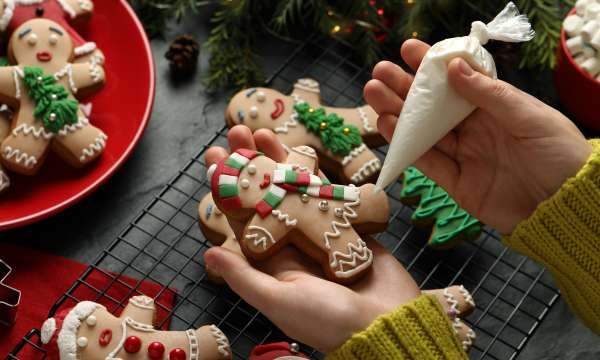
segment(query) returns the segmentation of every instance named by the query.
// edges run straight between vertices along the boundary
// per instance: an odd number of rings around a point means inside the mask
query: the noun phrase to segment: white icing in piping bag
[[[470,114],[476,107],[458,95],[450,85],[447,78],[447,65],[454,58],[461,57],[471,65],[475,70],[493,78],[498,77],[492,55],[482,47],[490,40],[498,40],[506,42],[520,42],[532,40],[534,33],[526,16],[520,15],[516,6],[511,2],[487,25],[479,21],[473,22],[469,36],[447,39],[437,43],[427,52],[415,76],[396,126],[385,161],[376,184],[376,190],[381,190],[394,181],[404,169],[412,164]]]

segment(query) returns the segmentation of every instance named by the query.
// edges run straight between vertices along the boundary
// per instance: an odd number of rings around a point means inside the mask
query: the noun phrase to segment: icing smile
[[[52,54],[48,51],[41,51],[36,54],[38,60],[43,62],[47,62],[52,60]]]
[[[285,109],[285,106],[283,100],[279,99],[275,99],[277,100],[274,100],[275,110],[271,113],[271,117],[272,119],[276,119],[282,115]]]

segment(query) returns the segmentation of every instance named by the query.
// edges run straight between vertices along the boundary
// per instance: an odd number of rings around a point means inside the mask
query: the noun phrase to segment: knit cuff
[[[547,267],[553,275],[567,302],[578,316],[596,333],[600,333],[600,180],[600,140],[590,140],[594,150],[587,162],[577,175],[567,180],[555,195],[540,204],[531,217],[519,224],[511,235],[504,237],[503,241],[508,246],[532,258]]]
[[[365,330],[354,335],[339,348],[327,356],[327,360],[377,359],[468,359],[455,335],[448,317],[435,297],[430,295],[421,295],[420,297],[390,313],[379,317]]]

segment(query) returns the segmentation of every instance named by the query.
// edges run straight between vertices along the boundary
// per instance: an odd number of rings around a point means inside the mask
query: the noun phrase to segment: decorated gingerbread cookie
[[[158,331],[152,326],[156,308],[153,299],[142,295],[132,297],[120,316],[116,318],[102,305],[89,301],[80,302],[73,308],[65,310],[44,322],[41,332],[41,340],[47,352],[47,360],[117,360],[121,359],[158,360],[218,360],[231,358],[231,351],[227,337],[214,325],[203,326],[196,330],[178,331]]]
[[[8,135],[10,131],[10,123],[11,119],[10,112],[5,104],[4,106],[0,107],[0,142],[5,139]],[[0,164],[0,193],[1,193],[8,189],[10,185],[10,180],[8,176],[4,171]]]
[[[85,41],[79,33],[73,27],[81,24],[89,19],[93,12],[94,6],[92,0],[0,0],[0,31],[10,36],[17,28],[25,22],[35,18],[45,18],[53,21],[61,25],[73,40],[74,46],[74,50],[75,62],[83,62],[92,61],[98,64],[103,64],[104,60],[104,56],[94,42]]]
[[[387,196],[382,192],[375,194],[371,183],[360,187],[335,185],[323,178],[318,177],[318,163],[315,150],[307,146],[292,147],[285,163],[278,163],[258,152],[244,149],[237,150],[227,158],[209,168],[208,176],[211,181],[212,195],[216,205],[229,217],[248,222],[239,243],[243,252],[249,259],[262,260],[268,258],[290,242],[321,264],[328,278],[341,283],[350,283],[363,275],[371,267],[373,254],[359,234],[368,234],[382,231],[386,228],[389,215]]]
[[[198,208],[199,222],[201,230],[211,244],[215,246],[221,246],[239,254],[243,254],[235,237],[235,235],[228,222],[226,217],[214,203],[211,193],[207,193],[201,201]],[[206,268],[206,270],[210,280],[218,282],[223,282],[219,275],[213,273],[210,268]]]
[[[345,183],[361,184],[374,180],[381,166],[381,162],[368,147],[383,145],[383,140],[376,128],[377,115],[371,107],[365,105],[357,108],[338,108],[321,105],[319,85],[314,79],[299,79],[295,85],[291,95],[287,96],[273,89],[267,88],[252,88],[241,91],[232,98],[226,110],[226,120],[229,126],[244,124],[254,131],[265,128],[272,130],[287,148],[304,145],[314,147],[319,154],[322,169],[336,175]]]
[[[100,89],[105,82],[104,69],[94,62],[74,64],[70,62],[73,56],[73,47],[71,39],[63,28],[55,22],[45,19],[35,19],[26,22],[16,29],[9,42],[9,59],[14,66],[0,68],[0,100],[12,106],[15,110],[11,133],[1,144],[0,153],[3,164],[8,168],[20,173],[30,175],[36,173],[42,164],[50,148],[71,165],[75,167],[81,167],[93,162],[104,150],[108,138],[101,130],[91,125],[89,120],[81,110],[76,97],[88,95]]]
[[[465,351],[469,350],[476,338],[476,333],[461,320],[471,314],[475,308],[475,303],[472,296],[464,286],[461,285],[457,286],[452,286],[444,289],[428,290],[422,292],[435,296],[446,311],[451,322],[455,333]]]
[[[403,203],[409,205],[418,205],[412,216],[412,221],[416,226],[427,228],[432,227],[430,239],[428,244],[432,247],[441,249],[450,248],[465,240],[472,240],[477,238],[482,230],[482,224],[460,207],[449,195],[446,191],[414,167],[410,167],[403,173],[403,185],[400,196]]]

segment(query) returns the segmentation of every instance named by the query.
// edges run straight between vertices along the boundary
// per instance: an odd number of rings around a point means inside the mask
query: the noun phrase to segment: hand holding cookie
[[[503,81],[490,79],[471,69],[465,61],[456,58],[449,65],[448,79],[450,83],[461,96],[478,107],[464,121],[421,157],[415,164],[423,173],[441,186],[469,213],[504,234],[511,233],[515,226],[530,215],[542,201],[554,194],[567,178],[574,176],[583,165],[591,152],[591,147],[577,128],[563,115],[540,101]],[[364,90],[365,98],[379,115],[378,127],[385,138],[390,140],[413,78],[400,67],[390,62],[381,62],[373,69],[373,79],[368,82]],[[430,46],[418,40],[409,40],[403,45],[401,53],[407,64],[416,70]]]
[[[354,333],[367,327],[377,316],[389,312],[418,296],[420,292],[414,281],[394,257],[369,237],[364,236],[364,241],[373,254],[372,269],[349,288],[324,279],[325,275],[321,267],[292,246],[284,247],[267,259],[252,266],[245,258],[227,249],[215,246],[205,253],[206,266],[226,281],[230,287],[250,304],[262,312],[289,336],[326,352],[338,347]],[[233,151],[242,148],[261,151],[268,157],[279,162],[284,162],[288,155],[271,131],[258,131],[253,135],[249,129],[243,126],[237,126],[229,131],[229,144]],[[229,152],[222,148],[212,147],[206,153],[206,161],[209,166],[229,157]],[[231,227],[238,238],[244,233],[245,221],[230,220]],[[309,166],[305,163],[299,166]]]

